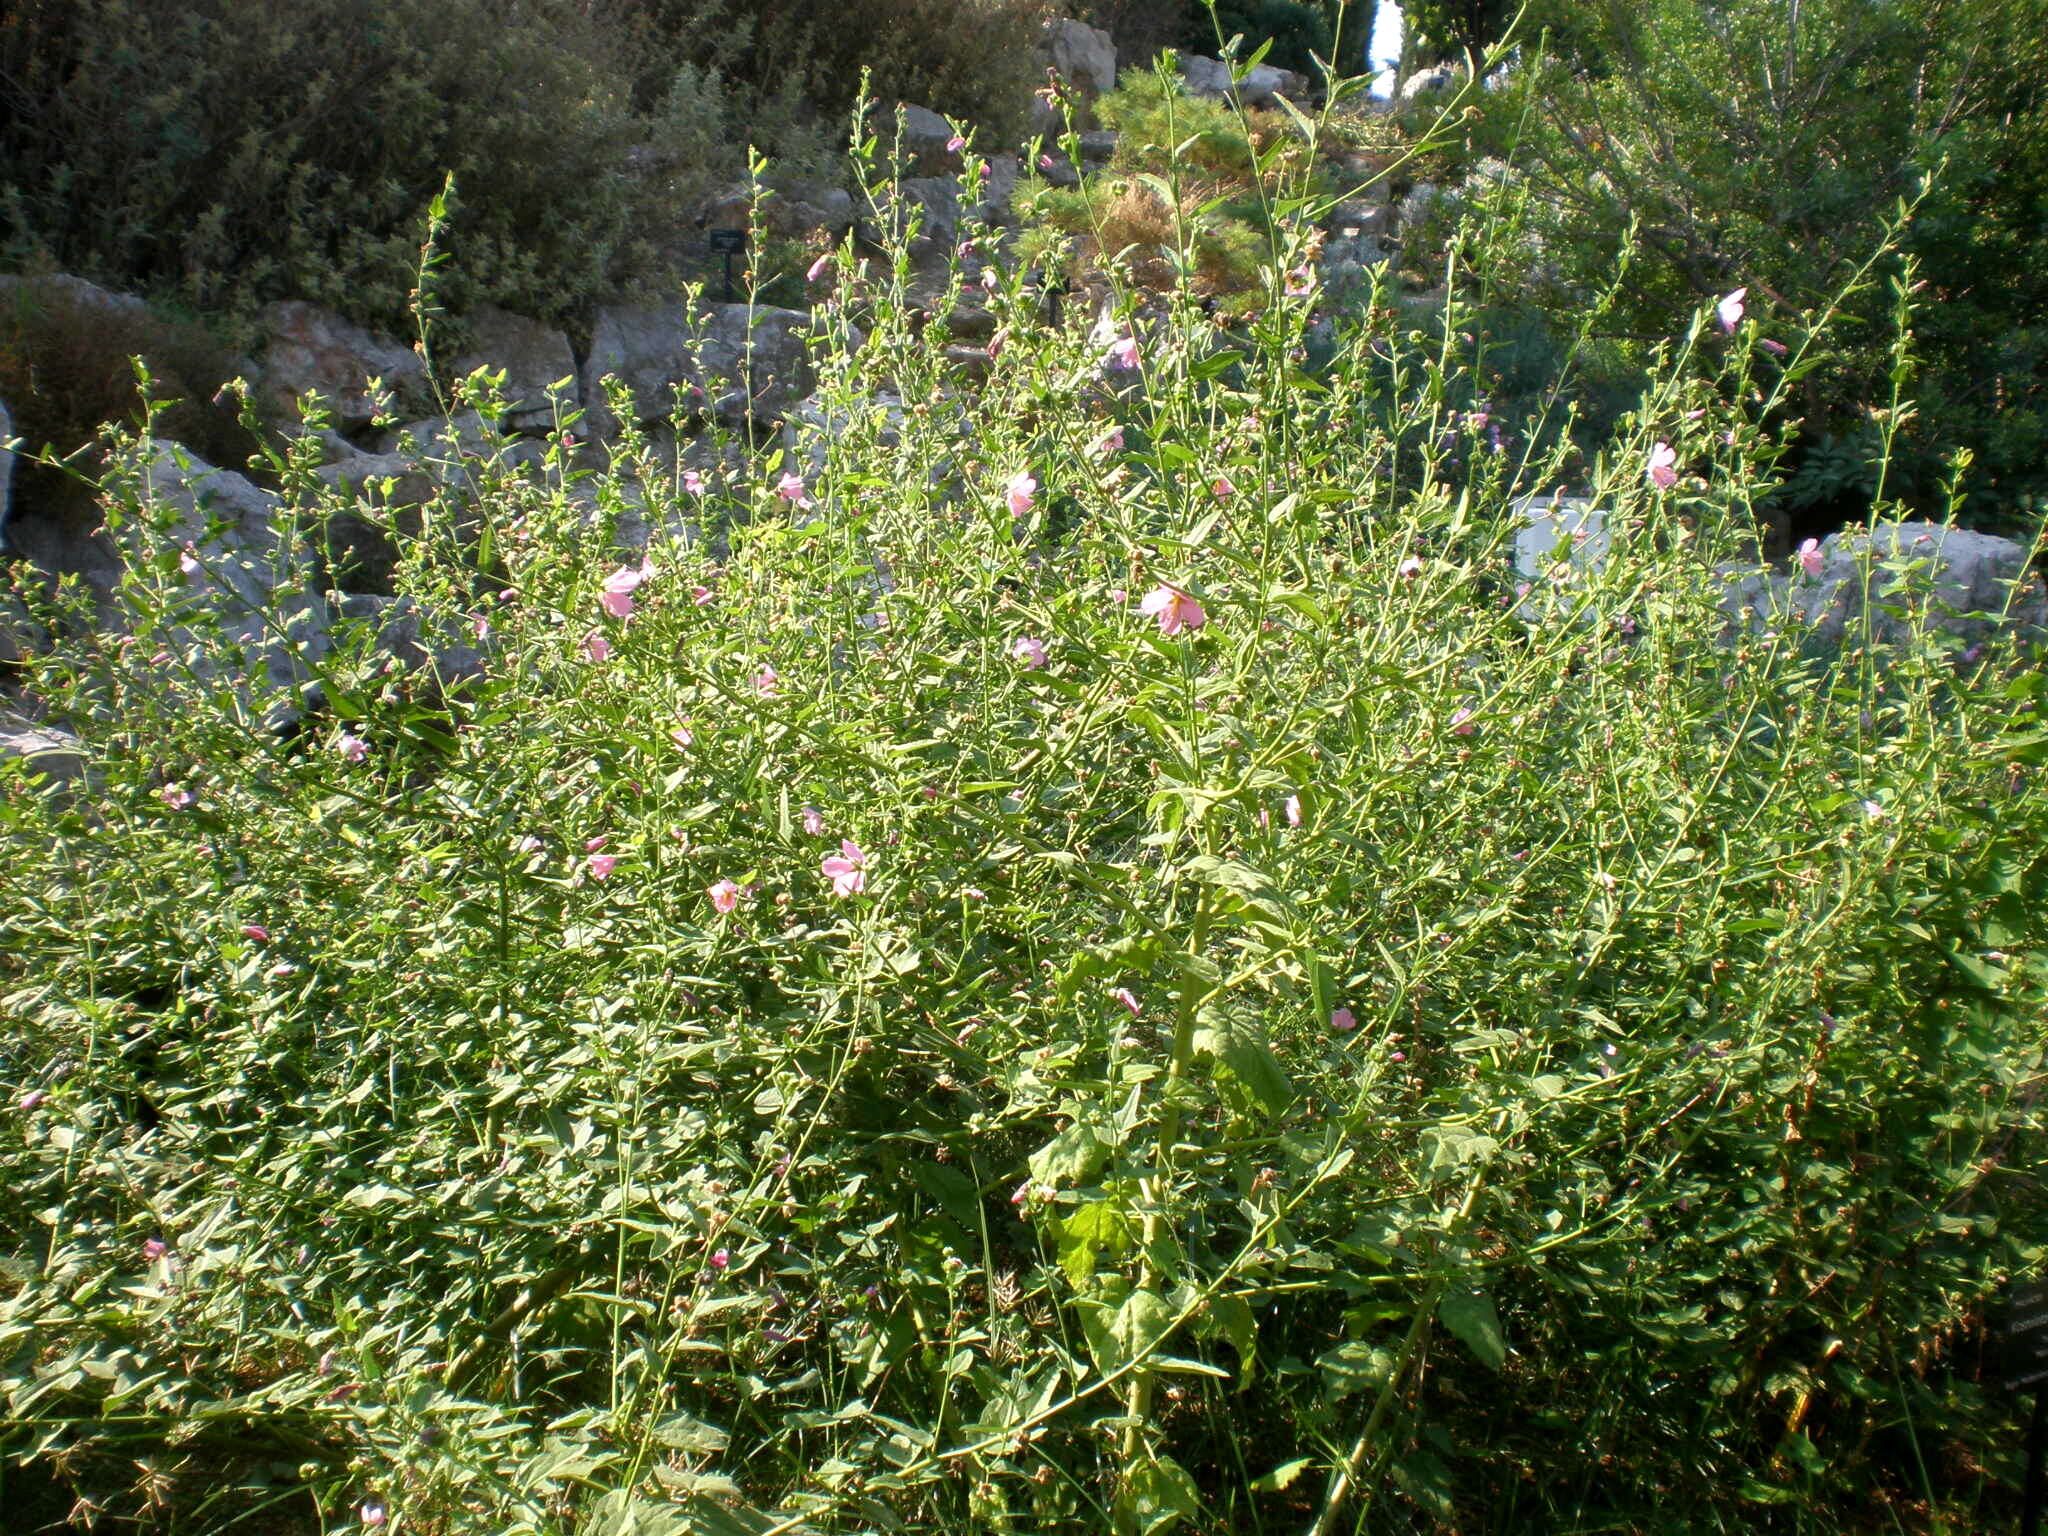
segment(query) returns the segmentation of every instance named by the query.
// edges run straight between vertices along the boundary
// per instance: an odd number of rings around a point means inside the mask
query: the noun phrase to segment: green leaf
[[[1495,1371],[1503,1369],[1506,1362],[1507,1348],[1493,1302],[1488,1294],[1474,1287],[1447,1292],[1439,1303],[1438,1316],[1443,1325],[1472,1351],[1482,1362]]]
[[[1128,1473],[1117,1501],[1143,1536],[1169,1531],[1183,1520],[1195,1520],[1200,1514],[1200,1495],[1190,1475],[1172,1459],[1147,1455]]]
[[[725,1430],[682,1411],[664,1416],[655,1422],[649,1430],[650,1437],[658,1444],[696,1454],[714,1454],[725,1449],[730,1438]]]
[[[1032,1154],[1027,1162],[1034,1182],[1055,1186],[1062,1181],[1084,1183],[1108,1161],[1111,1150],[1086,1123],[1076,1121]]]
[[[1127,1283],[1119,1278],[1105,1287],[1102,1300],[1090,1299],[1077,1302],[1083,1333],[1097,1369],[1104,1375],[1112,1375],[1154,1350],[1166,1337],[1174,1324],[1174,1311],[1163,1297],[1145,1288],[1122,1294]]]
[[[1314,1465],[1313,1459],[1304,1457],[1284,1463],[1255,1479],[1250,1485],[1255,1492],[1282,1492]]]
[[[1209,1056],[1260,1108],[1276,1115],[1293,1103],[1294,1093],[1284,1068],[1253,1022],[1220,1008],[1206,1007],[1200,1010],[1192,1042],[1196,1054]]]
[[[1393,1351],[1383,1346],[1355,1340],[1343,1343],[1324,1353],[1316,1362],[1329,1389],[1336,1396],[1378,1391],[1392,1378],[1398,1366],[1398,1358]]]
[[[958,1168],[950,1165],[927,1161],[913,1164],[910,1171],[917,1184],[939,1204],[941,1209],[970,1235],[979,1232],[981,1207],[979,1190],[972,1179]]]
[[[1078,1289],[1094,1274],[1099,1257],[1121,1258],[1130,1248],[1130,1218],[1121,1202],[1107,1198],[1083,1202],[1058,1222],[1058,1245],[1059,1260],[1071,1283]]]

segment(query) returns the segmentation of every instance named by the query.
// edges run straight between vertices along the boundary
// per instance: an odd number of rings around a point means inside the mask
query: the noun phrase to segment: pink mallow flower
[[[1042,642],[1032,636],[1021,636],[1010,646],[1011,655],[1029,668],[1035,669],[1044,667],[1047,663],[1047,652]]]
[[[606,853],[596,853],[588,856],[585,862],[588,871],[592,878],[601,882],[609,879],[616,868],[618,861],[617,856]]]
[[[814,505],[806,493],[805,483],[801,477],[793,473],[784,473],[778,482],[776,489],[779,496],[801,508],[808,508]]]
[[[1113,368],[1120,370],[1131,370],[1139,367],[1139,345],[1133,337],[1123,337],[1112,344],[1108,351],[1108,361]]]
[[[1824,566],[1824,556],[1817,538],[1808,538],[1801,544],[1796,552],[1797,561],[1807,576],[1811,578],[1819,578]]]
[[[1283,812],[1290,828],[1299,828],[1302,823],[1302,810],[1299,795],[1289,795],[1284,801]]]
[[[259,944],[267,944],[271,938],[270,932],[261,925],[253,923],[243,924],[240,930],[244,937]]]
[[[367,759],[369,748],[367,742],[351,733],[344,731],[337,741],[335,749],[347,762],[360,763]]]
[[[604,579],[600,604],[604,611],[614,617],[624,619],[634,611],[634,593],[652,574],[651,567],[644,565],[638,568],[620,567]]]
[[[1120,426],[1112,426],[1089,444],[1086,451],[1090,457],[1101,458],[1120,451],[1124,448],[1124,436]]]
[[[946,150],[952,153],[958,153],[966,148],[967,142],[963,136],[956,134],[947,141]]]
[[[1330,1017],[1330,1023],[1333,1030],[1340,1032],[1349,1032],[1356,1028],[1355,1014],[1347,1007],[1339,1007],[1334,1009]]]
[[[821,862],[821,873],[832,881],[832,894],[841,899],[862,892],[865,884],[865,855],[862,849],[851,840],[842,840],[840,854],[825,856]]]
[[[180,811],[192,809],[196,801],[196,796],[190,791],[178,785],[171,785],[165,787],[159,794],[169,809]]]
[[[1676,483],[1678,477],[1675,468],[1677,454],[1667,441],[1659,440],[1654,446],[1650,454],[1646,471],[1647,477],[1651,484],[1660,489],[1670,490]]]
[[[1473,711],[1466,707],[1459,707],[1450,717],[1450,728],[1454,734],[1463,736],[1473,734],[1476,728],[1473,722]]]
[[[802,809],[801,818],[804,830],[807,835],[815,837],[824,835],[826,828],[826,822],[822,811],[817,808],[807,806]]]
[[[582,647],[585,656],[590,662],[601,663],[610,659],[613,650],[610,640],[601,632],[593,631],[585,637]]]
[[[1424,571],[1424,563],[1419,556],[1410,555],[1402,560],[1397,567],[1397,576],[1410,579],[1421,577]]]
[[[684,471],[681,482],[683,490],[687,493],[693,495],[703,495],[706,490],[705,482],[700,472],[693,469]]]
[[[1724,334],[1732,335],[1744,317],[1745,309],[1746,288],[1738,288],[1721,298],[1717,305],[1717,317]]]
[[[1201,604],[1189,594],[1177,588],[1163,584],[1146,595],[1140,602],[1140,611],[1146,615],[1156,617],[1161,634],[1170,638],[1185,630],[1198,630],[1207,623],[1207,615]]]
[[[1039,483],[1028,471],[1020,471],[1006,483],[1006,501],[1012,516],[1020,518],[1028,514],[1033,508]]]
[[[818,257],[807,270],[806,277],[807,282],[814,284],[820,281],[830,269],[833,257],[829,251]]]
[[[1227,476],[1219,474],[1212,483],[1211,490],[1213,495],[1218,499],[1226,499],[1236,494],[1236,488]]]
[[[779,674],[771,665],[764,663],[754,672],[752,680],[758,693],[765,697],[775,697],[779,691]]]
[[[1128,988],[1118,987],[1111,992],[1111,997],[1125,1008],[1135,1020],[1141,1013],[1141,1005],[1133,993]]]
[[[715,910],[721,914],[728,914],[735,910],[739,902],[740,888],[735,882],[729,879],[722,879],[707,888],[707,895]]]

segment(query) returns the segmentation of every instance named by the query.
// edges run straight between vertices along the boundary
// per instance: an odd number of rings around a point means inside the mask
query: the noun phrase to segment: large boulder
[[[711,410],[729,424],[777,420],[789,404],[809,393],[814,382],[806,344],[815,322],[808,312],[742,304],[715,305],[695,316],[680,304],[661,306],[615,306],[600,311],[583,373],[583,388],[593,430],[607,434],[618,428],[600,381],[613,375],[625,386],[635,418],[643,423],[663,421],[679,413],[688,420]]]
[[[922,169],[933,171],[943,170],[954,156],[947,147],[955,135],[952,125],[941,115],[922,106],[903,103],[898,109],[901,124],[900,151],[904,160]],[[884,122],[879,129],[885,141],[897,131],[894,123]]]
[[[372,396],[370,385],[376,379],[400,415],[423,415],[433,406],[432,391],[425,365],[416,353],[387,336],[375,335],[318,306],[302,301],[283,301],[266,306],[260,317],[266,337],[255,398],[263,411],[283,421],[297,420],[304,396],[315,391],[323,398],[335,425],[346,432],[366,425],[383,412],[383,400]]]
[[[843,188],[821,182],[800,181],[772,182],[761,190],[758,209],[762,227],[770,236],[798,242],[820,231],[835,239],[854,225],[855,209],[851,194]],[[743,181],[720,188],[698,208],[690,223],[703,232],[716,228],[749,229],[754,213],[756,197],[752,184]]]
[[[1399,100],[1408,104],[1429,97],[1447,94],[1457,90],[1461,81],[1461,72],[1451,65],[1433,65],[1417,71],[1402,81],[1398,93]]]
[[[514,431],[545,430],[553,425],[557,398],[563,411],[573,411],[581,399],[575,358],[567,335],[558,328],[491,306],[483,306],[467,317],[471,345],[452,365],[455,375],[463,378],[479,368],[504,371],[505,426]]]
[[[32,774],[40,777],[54,788],[82,776],[86,770],[84,753],[78,738],[63,730],[29,721],[13,715],[0,714],[0,762],[14,761],[23,763]]]
[[[1790,574],[1768,590],[1747,594],[1749,607],[1790,612],[1810,627],[1816,639],[1835,644],[1861,628],[1867,590],[1873,631],[1882,639],[1898,640],[1920,623],[1968,643],[1983,640],[2010,623],[2039,627],[2048,619],[2041,583],[2028,572],[2028,549],[1999,536],[1917,520],[1842,531],[1819,542],[1817,576],[1795,559]]]
[[[913,257],[951,249],[957,238],[961,213],[957,182],[951,177],[922,177],[903,180],[898,185],[896,202],[884,210],[890,226],[868,231],[877,241],[901,239],[915,222],[917,231],[910,244]]]
[[[1253,67],[1242,82],[1233,83],[1231,67],[1222,61],[1201,56],[1187,56],[1180,61],[1183,86],[1189,96],[1215,100],[1239,99],[1246,107],[1271,108],[1281,95],[1297,101],[1305,94],[1306,79],[1296,72],[1262,64]]]
[[[1045,67],[1063,79],[1078,96],[1079,116],[1083,122],[1089,120],[1093,99],[1116,88],[1116,50],[1110,34],[1071,19],[1055,19],[1048,22],[1039,42],[1039,55]],[[1029,132],[1050,136],[1064,131],[1064,117],[1040,96],[1034,96],[1028,119]]]
[[[149,316],[148,303],[139,297],[109,291],[81,278],[67,274],[45,274],[31,277],[0,276],[0,304],[13,305],[59,304],[76,313],[109,320],[140,321]]]

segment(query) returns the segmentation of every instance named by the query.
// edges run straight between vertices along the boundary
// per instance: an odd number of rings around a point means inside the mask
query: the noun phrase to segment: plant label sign
[[[710,248],[714,253],[730,255],[744,251],[747,232],[739,228],[714,228],[709,231]]]
[[[1995,1336],[2000,1347],[1998,1370],[2001,1381],[2009,1389],[2039,1388],[2048,1384],[2048,1283],[2036,1283],[2012,1288],[2000,1306]]]

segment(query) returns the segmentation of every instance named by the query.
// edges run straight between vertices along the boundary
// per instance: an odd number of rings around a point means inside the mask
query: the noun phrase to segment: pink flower
[[[693,586],[691,594],[693,605],[700,607],[707,606],[715,600],[715,594],[712,589],[701,585]]]
[[[686,470],[683,474],[681,484],[685,492],[694,495],[701,495],[705,493],[706,487],[702,476],[697,470]]]
[[[1862,808],[1867,818],[1873,821],[1882,820],[1886,814],[1885,808],[1878,801],[1866,799],[1862,804]]]
[[[1330,1018],[1331,1027],[1338,1032],[1349,1032],[1356,1028],[1355,1016],[1350,1008],[1341,1006],[1332,1011]]]
[[[1299,795],[1290,795],[1284,800],[1283,809],[1288,825],[1292,828],[1299,828],[1302,823],[1302,810]]]
[[[1676,452],[1666,441],[1659,440],[1652,449],[1647,466],[1647,478],[1656,488],[1668,490],[1676,484],[1677,476],[1675,468]]]
[[[1732,335],[1744,317],[1746,288],[1737,289],[1721,298],[1717,305],[1717,316],[1724,334]]]
[[[591,877],[601,882],[609,879],[616,868],[618,861],[617,856],[605,853],[595,853],[586,858],[586,866]]]
[[[1207,622],[1206,612],[1198,601],[1180,589],[1167,585],[1160,585],[1139,602],[1141,613],[1156,617],[1162,635],[1171,638],[1185,629],[1192,631],[1202,628]]]
[[[1211,490],[1213,495],[1218,499],[1225,499],[1235,494],[1236,489],[1233,483],[1225,476],[1219,474],[1212,483]]]
[[[813,837],[825,835],[826,823],[822,811],[814,807],[804,807],[801,813],[801,818],[805,833]]]
[[[832,881],[832,892],[835,897],[844,898],[864,891],[865,854],[853,841],[842,839],[840,855],[826,855],[821,862],[821,873]]]
[[[716,911],[721,914],[728,914],[736,909],[740,895],[740,887],[731,879],[722,879],[709,887],[706,893]]]
[[[180,553],[178,562],[181,572],[188,577],[199,575],[203,567],[196,556],[194,545],[188,542]]]
[[[609,835],[598,835],[587,839],[584,845],[586,853],[594,853],[603,850],[608,844],[610,840]]]
[[[142,1251],[145,1258],[152,1261],[161,1259],[168,1253],[168,1247],[160,1238],[150,1237],[143,1242]]]
[[[1120,451],[1124,448],[1124,438],[1121,426],[1112,426],[1089,444],[1086,451],[1090,457],[1101,458]]]
[[[1774,356],[1781,357],[1787,355],[1788,348],[1782,343],[1770,338],[1759,338],[1757,345]]]
[[[196,795],[180,786],[172,785],[164,788],[160,793],[161,797],[170,809],[179,811],[188,810],[196,803]]]
[[[728,1249],[721,1248],[710,1255],[709,1264],[714,1270],[723,1271],[729,1267],[731,1261]]]
[[[360,763],[366,760],[369,750],[367,742],[345,730],[336,743],[336,750],[347,762]]]
[[[803,478],[793,473],[786,473],[781,476],[776,488],[778,495],[802,508],[808,508],[814,504],[807,495]]]
[[[998,272],[992,266],[984,269],[981,275],[980,284],[986,292],[993,293],[997,290],[1000,281]]]
[[[1011,655],[1031,669],[1043,668],[1046,664],[1048,658],[1044,644],[1033,636],[1020,636],[1011,646]]]
[[[966,141],[963,136],[956,134],[947,141],[945,148],[948,152],[957,153],[966,148]]]
[[[1042,171],[1051,171],[1055,165],[1053,157],[1048,153],[1041,153],[1038,159],[1038,168]]]
[[[634,610],[634,592],[652,573],[651,567],[644,566],[638,569],[621,567],[605,578],[599,603],[605,612],[620,619],[628,617]]]
[[[779,691],[779,674],[771,665],[764,663],[754,672],[752,681],[758,692],[765,697],[775,697]]]
[[[831,265],[832,257],[830,252],[826,252],[818,257],[807,270],[806,277],[807,282],[815,284],[827,273]]]
[[[387,1511],[384,1502],[378,1499],[369,1499],[360,1506],[359,1513],[362,1524],[370,1528],[380,1528],[386,1523]]]
[[[1108,361],[1112,367],[1121,370],[1130,370],[1139,367],[1139,349],[1137,341],[1131,337],[1124,337],[1113,343],[1108,350]]]
[[[1397,567],[1397,575],[1404,578],[1416,578],[1422,575],[1424,570],[1424,563],[1418,556],[1410,555],[1402,560]]]
[[[1312,290],[1313,274],[1306,265],[1292,270],[1286,274],[1285,292],[1286,296],[1307,296]]]
[[[686,723],[673,728],[670,732],[670,739],[679,749],[688,750],[694,743],[694,734],[692,730]]]
[[[1113,990],[1110,996],[1127,1010],[1134,1019],[1141,1014],[1141,1006],[1137,998],[1128,988],[1119,987]]]
[[[608,638],[600,632],[593,631],[585,637],[582,648],[587,659],[595,663],[601,663],[610,659],[613,648]]]
[[[48,1098],[46,1090],[37,1089],[25,1094],[20,1101],[19,1105],[20,1111],[27,1112],[35,1110]]]
[[[1799,547],[1796,553],[1798,561],[1807,576],[1811,578],[1818,578],[1821,574],[1824,564],[1824,556],[1817,539],[1808,538]]]
[[[1449,725],[1453,733],[1461,736],[1473,734],[1476,728],[1472,721],[1473,712],[1470,708],[1460,707],[1451,714]]]
[[[252,922],[241,926],[240,930],[244,937],[256,943],[269,943],[272,934],[263,926]]]
[[[1039,487],[1037,480],[1026,471],[1020,471],[1007,482],[1006,489],[1007,505],[1013,517],[1023,517],[1032,510],[1036,493]]]

